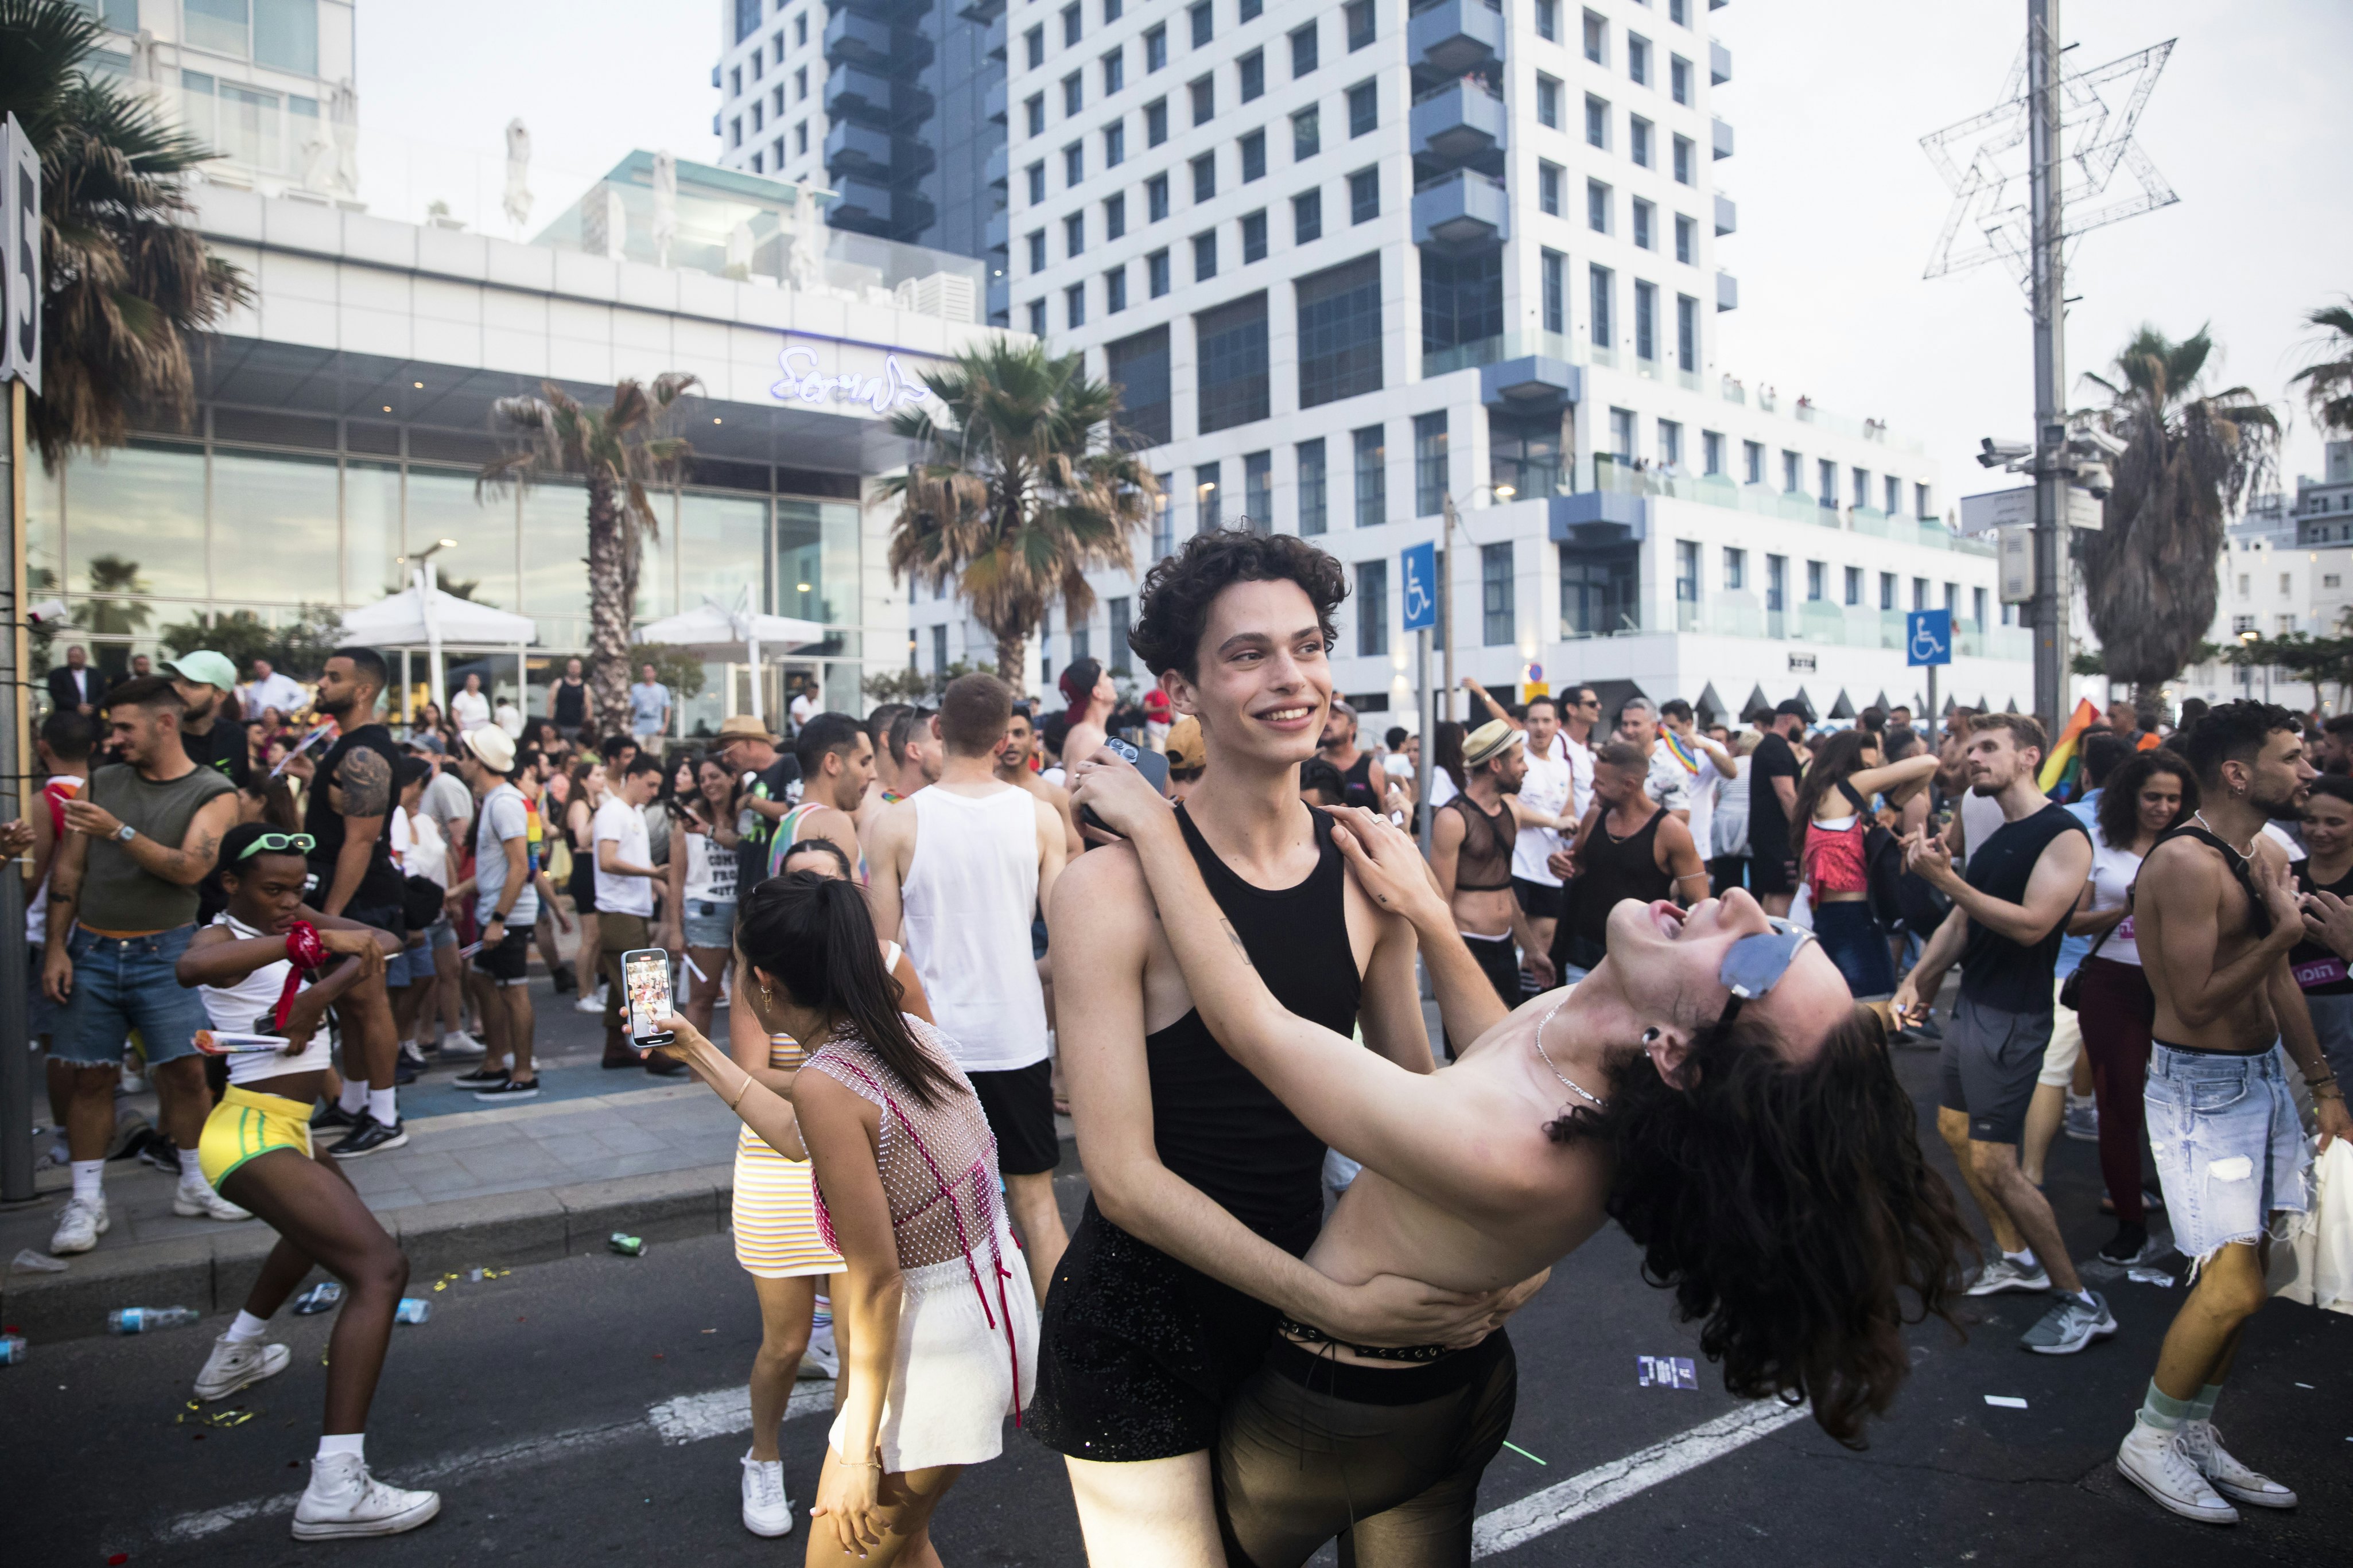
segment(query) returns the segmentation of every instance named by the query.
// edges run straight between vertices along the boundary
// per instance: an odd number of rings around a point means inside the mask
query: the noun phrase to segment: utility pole
[[[2034,707],[2052,734],[2067,720],[2072,542],[2066,521],[2066,489],[2070,475],[2064,402],[2063,155],[2059,0],[2028,0],[2027,88],[2030,161],[2030,304],[2032,322],[2035,406],[2032,462],[2035,592],[2029,616],[2032,629]]]
[[[1444,494],[1442,505],[1443,530],[1439,556],[1439,634],[1442,656],[1442,686],[1440,700],[1437,708],[1437,719],[1441,721],[1453,721],[1456,697],[1451,582],[1457,565],[1452,543],[1458,521],[1456,509],[1450,490]],[[1426,756],[1434,742],[1434,734],[1424,742]]]

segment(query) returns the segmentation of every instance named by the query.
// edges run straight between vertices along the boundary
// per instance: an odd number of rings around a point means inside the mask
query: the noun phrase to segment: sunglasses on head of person
[[[1731,994],[1718,1022],[1731,1024],[1746,1002],[1764,997],[1783,978],[1800,952],[1816,939],[1813,932],[1780,917],[1767,917],[1772,930],[1740,938],[1731,945],[1719,970],[1719,979]]]
[[[259,836],[238,855],[237,861],[241,862],[261,852],[280,853],[291,851],[307,855],[315,848],[315,837],[306,833],[270,832]]]

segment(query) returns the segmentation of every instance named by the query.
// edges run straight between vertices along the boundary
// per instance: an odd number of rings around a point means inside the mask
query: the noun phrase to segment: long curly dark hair
[[[1923,1161],[1913,1103],[1894,1075],[1879,1016],[1858,1007],[1810,1063],[1785,1061],[1767,1025],[1748,1016],[1700,1027],[1686,1056],[1683,1088],[1666,1083],[1643,1054],[1631,1051],[1612,1064],[1606,1108],[1580,1108],[1546,1127],[1556,1142],[1595,1142],[1615,1159],[1606,1210],[1644,1250],[1644,1279],[1675,1293],[1680,1321],[1702,1321],[1701,1346],[1736,1395],[1810,1402],[1817,1424],[1845,1446],[1862,1448],[1866,1417],[1884,1413],[1911,1368],[1902,1329],[1932,1314],[1950,1323],[1958,1257],[1973,1247],[1946,1183]]]

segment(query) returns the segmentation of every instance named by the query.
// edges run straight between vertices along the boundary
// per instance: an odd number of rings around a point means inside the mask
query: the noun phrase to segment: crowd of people
[[[749,714],[680,748],[671,695],[646,667],[623,714],[597,715],[576,660],[550,689],[546,718],[509,725],[470,681],[422,731],[383,722],[385,661],[358,647],[328,660],[283,767],[217,761],[259,688],[207,652],[105,691],[69,676],[41,731],[45,808],[6,832],[28,855],[42,1037],[72,1183],[52,1249],[97,1246],[123,1043],[134,1036],[162,1105],[153,1156],[178,1174],[176,1213],[269,1224],[280,1244],[197,1377],[200,1399],[224,1398],[289,1364],[267,1325],[314,1265],[343,1280],[320,1449],[292,1527],[299,1539],[393,1533],[430,1520],[439,1500],[371,1478],[363,1436],[406,1264],[341,1166],[406,1141],[399,1089],[437,1056],[486,1104],[537,1095],[532,958],[605,1023],[604,1068],[696,1076],[738,1117],[732,1231],[761,1313],[741,1518],[759,1536],[795,1528],[777,1429],[797,1379],[833,1377],[837,1406],[810,1512],[809,1562],[936,1563],[928,1525],[962,1469],[1001,1453],[1006,1416],[1063,1458],[1092,1562],[1302,1564],[1336,1537],[1362,1564],[1468,1563],[1479,1479],[1509,1431],[1517,1380],[1507,1320],[1606,1222],[1625,1228],[1736,1394],[1804,1401],[1825,1433],[1858,1446],[1909,1373],[1905,1326],[2001,1290],[2048,1294],[2026,1349],[2074,1354],[2117,1328],[2070,1258],[2042,1169],[2060,1134],[2095,1140],[2116,1229],[2101,1259],[2135,1268],[2178,1247],[2194,1278],[2116,1462],[2162,1507],[2212,1522],[2296,1499],[2229,1454],[2211,1425],[2277,1216],[2310,1208],[2312,1143],[2353,1132],[2336,1075],[2353,1062],[2353,725],[2233,702],[2149,734],[2128,707],[2088,736],[2053,799],[2043,726],[2017,713],[1877,711],[1827,728],[1794,700],[1745,722],[1577,683],[1510,703],[1467,681],[1472,720],[1435,727],[1426,802],[1415,735],[1365,736],[1326,662],[1346,574],[1303,540],[1221,532],[1195,539],[1146,578],[1130,645],[1157,683],[1134,705],[1095,660],[1075,660],[1050,712],[984,672],[860,718],[795,699],[788,741]],[[1938,1051],[1938,1129],[1960,1192],[1929,1165],[1894,1051]],[[621,958],[655,948],[678,965],[675,1016],[633,1020]],[[1067,1113],[1089,1192],[1074,1229],[1055,1199]]]

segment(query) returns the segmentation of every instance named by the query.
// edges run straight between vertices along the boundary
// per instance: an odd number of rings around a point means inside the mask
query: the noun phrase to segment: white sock
[[[2030,1270],[2038,1267],[2038,1262],[2031,1246],[2017,1252],[2005,1252],[2005,1257],[2021,1267]]]
[[[364,1433],[343,1435],[322,1435],[316,1458],[322,1459],[337,1454],[348,1454],[364,1459]]]
[[[177,1152],[181,1171],[181,1185],[185,1186],[203,1186],[209,1190],[209,1184],[202,1173],[200,1153],[197,1149],[181,1149]]]
[[[95,1204],[103,1202],[102,1180],[105,1162],[101,1160],[69,1161],[73,1197]]]
[[[362,1079],[346,1079],[338,1100],[339,1108],[346,1113],[355,1116],[366,1109],[370,1091],[367,1083]]]
[[[264,1339],[269,1321],[256,1316],[240,1308],[234,1322],[222,1337],[227,1343],[242,1344],[260,1342]]]
[[[389,1127],[396,1125],[398,1119],[396,1108],[396,1089],[392,1087],[380,1089],[369,1089],[366,1094],[366,1109],[371,1117],[381,1124]]]

